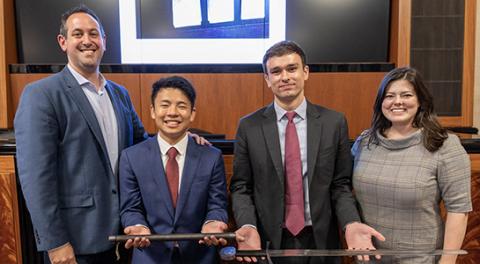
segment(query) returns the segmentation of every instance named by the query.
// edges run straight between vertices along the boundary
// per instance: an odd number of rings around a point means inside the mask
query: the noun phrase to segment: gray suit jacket
[[[265,241],[270,241],[273,248],[280,248],[281,243],[282,227],[284,220],[284,168],[282,161],[275,110],[272,104],[243,118],[240,122],[236,136],[234,166],[234,172],[230,186],[234,215],[238,227],[247,224],[256,225],[264,245]],[[360,221],[356,203],[351,191],[351,182],[352,160],[349,148],[347,124],[344,115],[308,102],[307,107],[307,158],[310,206],[315,242],[318,249],[339,248],[338,229],[337,220],[342,227],[352,221]]]
[[[27,85],[22,95],[14,121],[17,150],[17,164],[20,181],[24,195],[33,223],[38,251],[55,248],[68,242],[72,244],[75,254],[91,254],[107,250],[113,246],[107,239],[108,235],[117,234],[120,226],[119,211],[118,180],[111,167],[103,137],[93,109],[83,91],[66,66],[62,71],[49,77]],[[117,120],[119,137],[119,151],[146,138],[146,133],[133,107],[126,89],[112,82],[107,81],[106,89],[111,99]]]

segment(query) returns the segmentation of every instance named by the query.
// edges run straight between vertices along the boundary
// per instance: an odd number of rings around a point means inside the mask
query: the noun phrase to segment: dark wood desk
[[[32,229],[30,221],[17,180],[15,166],[15,143],[11,132],[4,133],[0,133],[0,241],[0,263],[5,264],[23,263],[34,264],[40,264],[43,262],[40,254],[37,253],[31,229]],[[472,199],[474,208],[469,217],[467,232],[464,242],[463,248],[467,250],[472,249],[476,250],[468,255],[459,257],[457,263],[480,263],[480,139],[463,139],[462,143],[469,154],[472,162]],[[213,140],[214,145],[222,150],[224,154],[225,165],[227,177],[227,183],[229,183],[233,172],[233,140]]]

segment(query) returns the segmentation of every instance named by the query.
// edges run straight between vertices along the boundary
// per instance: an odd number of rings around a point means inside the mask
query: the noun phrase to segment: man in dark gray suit
[[[27,85],[22,95],[14,122],[17,151],[17,162],[20,181],[27,205],[32,219],[37,247],[39,251],[47,251],[45,260],[54,263],[115,263],[115,254],[112,244],[107,240],[108,236],[119,232],[120,225],[117,168],[119,153],[125,148],[146,139],[144,128],[135,111],[126,89],[104,78],[99,71],[99,65],[105,50],[106,39],[102,25],[93,11],[83,6],[68,11],[62,15],[60,33],[57,38],[60,47],[67,54],[68,64],[62,71],[49,77]]]
[[[352,162],[348,138],[348,130],[345,118],[342,114],[308,102],[304,95],[304,85],[309,75],[309,70],[303,50],[295,43],[290,41],[282,41],[268,49],[263,59],[264,75],[267,84],[274,94],[274,103],[245,117],[240,121],[236,137],[234,161],[234,171],[230,186],[235,219],[239,229],[237,230],[239,249],[258,249],[265,246],[265,241],[270,241],[272,248],[336,249],[340,247],[339,234],[339,227],[346,231],[345,237],[349,248],[372,248],[371,235],[383,240],[382,235],[366,225],[362,224],[351,189]],[[287,263],[337,263],[340,259],[326,258],[298,258],[294,259],[283,259]],[[245,258],[248,263],[253,259]]]

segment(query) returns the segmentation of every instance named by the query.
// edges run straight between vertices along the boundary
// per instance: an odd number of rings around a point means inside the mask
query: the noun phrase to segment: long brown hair
[[[373,109],[373,115],[370,129],[365,136],[369,137],[368,144],[378,144],[379,140],[376,131],[384,134],[385,130],[391,127],[392,123],[383,115],[382,108],[382,104],[385,97],[385,94],[392,82],[399,80],[406,80],[413,86],[419,102],[419,107],[413,121],[413,127],[420,128],[422,129],[423,145],[424,143],[425,148],[431,152],[438,150],[443,144],[444,140],[448,137],[446,129],[442,127],[438,121],[434,111],[433,98],[431,94],[425,85],[422,77],[416,69],[409,67],[403,67],[401,68],[397,68],[389,72],[382,81],[378,90]]]

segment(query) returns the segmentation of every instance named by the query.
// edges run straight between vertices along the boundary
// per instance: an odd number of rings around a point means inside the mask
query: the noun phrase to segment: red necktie
[[[299,142],[296,128],[293,119],[296,114],[295,112],[287,112],[286,115],[288,122],[286,127],[285,140],[285,156],[284,160],[285,168],[285,180],[286,184],[285,191],[285,227],[296,237],[304,227],[304,196],[303,187],[302,166]]]
[[[171,147],[167,152],[168,159],[166,167],[166,171],[167,179],[174,209],[176,206],[177,198],[178,194],[179,182],[179,168],[176,159],[178,152],[175,147]]]

